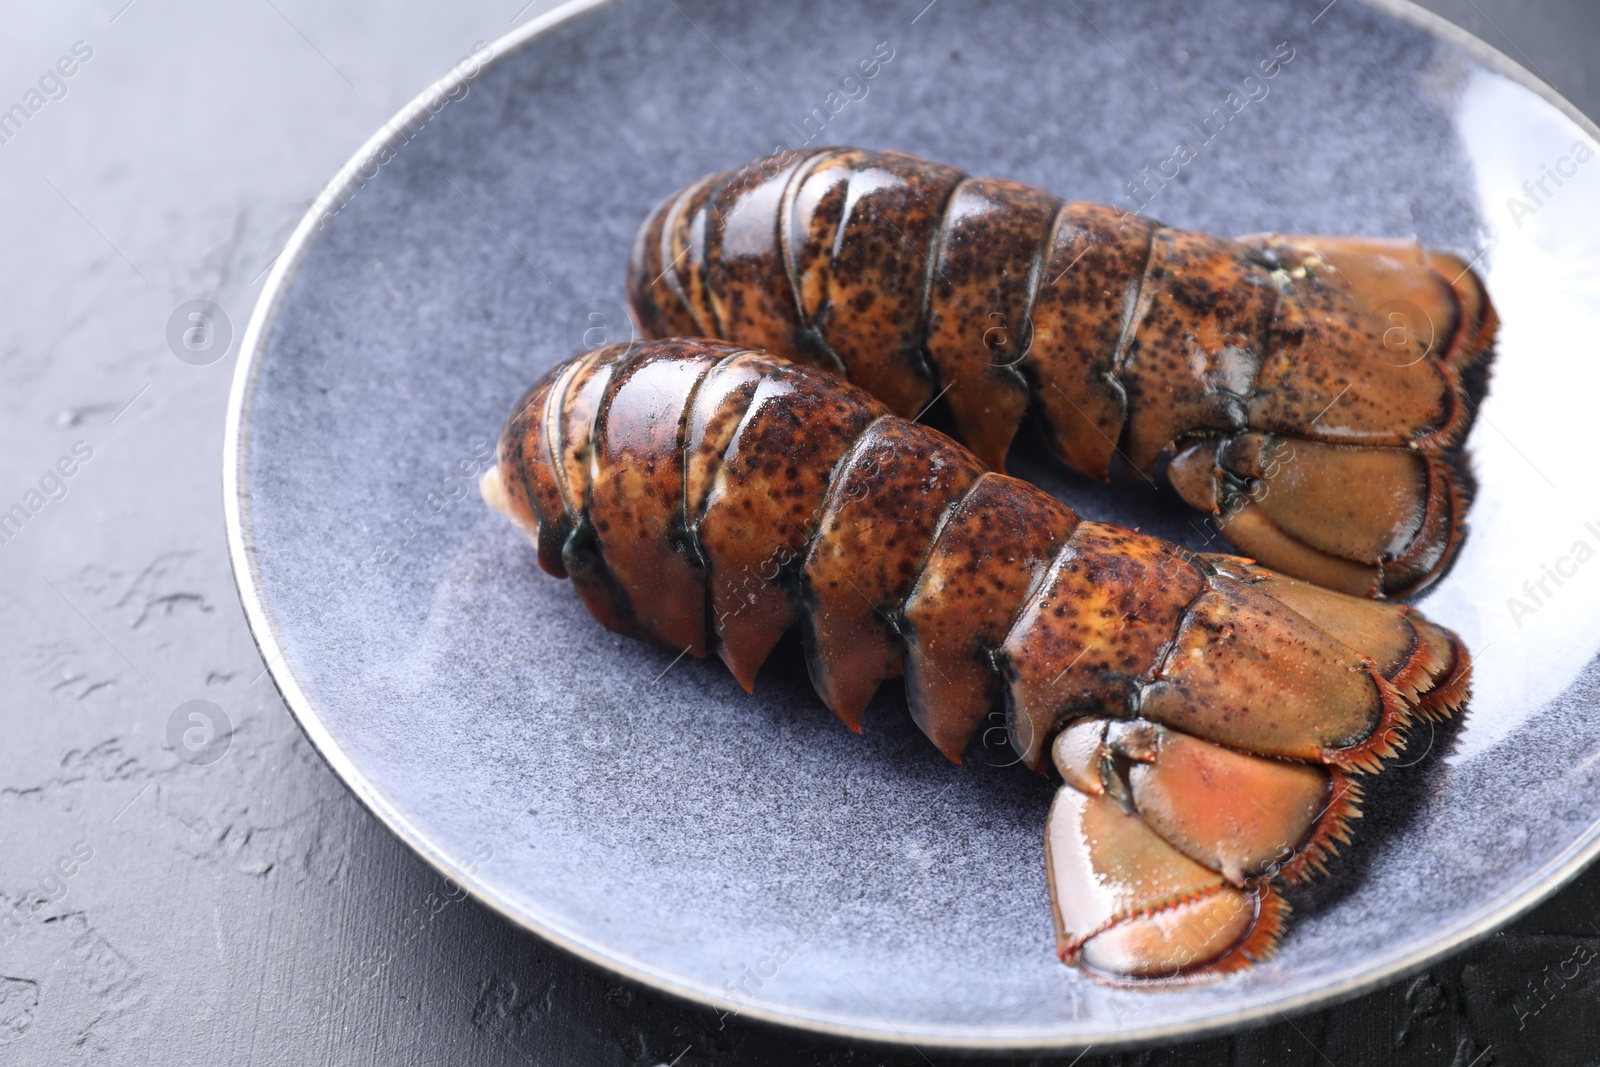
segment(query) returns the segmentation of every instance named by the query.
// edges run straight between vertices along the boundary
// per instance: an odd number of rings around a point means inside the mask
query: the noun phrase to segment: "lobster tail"
[[[979,178],[895,152],[813,148],[704,178],[662,203],[641,230],[629,268],[631,301],[647,335],[692,332],[750,344],[848,376],[905,418],[919,415],[937,400],[980,461],[998,471],[1026,413],[1035,413],[1059,458],[1085,474],[1105,479],[1118,463],[1151,478],[1164,468],[1184,500],[1214,514],[1217,533],[1269,566],[1364,596],[1401,596],[1423,589],[1447,569],[1460,543],[1472,486],[1462,447],[1485,384],[1497,320],[1481,281],[1461,259],[1409,242],[1364,238],[1255,236],[1233,241],[1169,227],[1108,207],[1060,199],[1020,183]]]
[[[1399,748],[1412,717],[1448,715],[1464,696],[1470,666],[1458,640],[1404,606],[1357,599],[1274,574],[1237,557],[1200,555],[1134,531],[1084,520],[1037,488],[988,470],[967,450],[829,374],[755,351],[709,341],[666,341],[595,349],[553,370],[518,406],[499,439],[499,463],[482,480],[484,499],[527,531],[547,572],[571,578],[589,611],[608,628],[702,657],[716,651],[747,690],[776,642],[793,627],[802,630],[810,675],[822,700],[854,731],[879,684],[902,673],[916,723],[954,761],[991,713],[1004,712],[1014,749],[1031,768],[1063,777],[1047,835],[1060,952],[1108,980],[1193,979],[1241,967],[1270,951],[1287,913],[1272,884],[1320,871],[1358,815],[1354,775],[1374,772]]]

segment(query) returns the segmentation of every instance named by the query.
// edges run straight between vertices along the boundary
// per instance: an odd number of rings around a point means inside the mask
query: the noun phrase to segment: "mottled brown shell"
[[[917,724],[955,761],[990,714],[1002,713],[1020,760],[1066,782],[1051,816],[1048,845],[1060,952],[1096,973],[1119,979],[1184,978],[1236,968],[1268,952],[1286,912],[1270,883],[1318,870],[1356,811],[1350,775],[1377,770],[1414,716],[1442,716],[1463,699],[1469,667],[1458,640],[1404,606],[1371,602],[1279,577],[1233,557],[1199,555],[1133,530],[1086,521],[1036,487],[987,470],[971,452],[828,373],[710,340],[599,348],[554,369],[517,407],[500,438],[499,464],[483,478],[484,497],[527,531],[547,572],[572,579],[590,612],[608,628],[702,657],[715,650],[747,689],[779,638],[799,626],[812,679],[821,698],[852,730],[883,680],[902,674]]]
[[[1459,258],[1397,240],[1265,235],[1233,241],[1167,226],[1112,207],[1067,201],[1020,183],[978,177],[896,152],[820,148],[756,162],[702,179],[664,202],[642,228],[630,263],[630,299],[647,336],[717,336],[844,374],[908,418],[938,402],[962,438],[989,467],[998,471],[1026,413],[1035,412],[1057,456],[1085,474],[1104,478],[1118,464],[1151,479],[1164,470],[1181,497],[1214,514],[1214,531],[1270,566],[1358,595],[1399,596],[1418,591],[1442,575],[1459,546],[1472,485],[1461,449],[1484,381],[1497,320],[1479,279]]]

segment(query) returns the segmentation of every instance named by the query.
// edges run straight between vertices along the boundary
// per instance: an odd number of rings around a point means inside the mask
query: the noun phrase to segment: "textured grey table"
[[[0,507],[41,504],[22,528],[0,535],[0,673],[0,1063],[566,1064],[932,1062],[917,1052],[854,1048],[748,1025],[624,984],[518,932],[455,893],[368,817],[321,762],[271,689],[237,603],[222,541],[219,478],[223,404],[233,357],[176,359],[167,338],[174,311],[191,299],[220,304],[236,339],[277,249],[328,176],[400,104],[472,49],[549,5],[464,0],[393,14],[372,3],[320,5],[301,0],[80,0],[0,7],[0,110],[20,102],[28,117],[0,124],[0,267],[5,313],[0,325]],[[1588,875],[1504,933],[1419,976],[1337,1008],[1231,1038],[1089,1062],[1216,1064],[1593,1064],[1600,1046],[1600,995],[1590,963],[1600,950],[1600,873]],[[1430,5],[1536,70],[1589,114],[1600,115],[1600,75],[1589,57],[1600,37],[1600,9],[1587,0],[1430,0]],[[171,733],[192,725],[179,707],[198,699],[220,706],[234,730],[213,761],[180,762]]]

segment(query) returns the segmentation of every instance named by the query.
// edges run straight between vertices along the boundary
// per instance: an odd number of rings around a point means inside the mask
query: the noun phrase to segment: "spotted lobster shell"
[[[1356,598],[1279,576],[1233,556],[1202,555],[1126,528],[1087,521],[1036,487],[989,470],[968,450],[830,374],[756,351],[709,341],[669,341],[599,348],[556,367],[517,406],[499,439],[497,464],[481,481],[484,498],[528,533],[544,571],[571,580],[590,613],[609,629],[703,657],[715,651],[747,690],[780,637],[799,626],[813,683],[825,703],[854,731],[881,682],[901,674],[916,723],[954,761],[990,713],[1003,708],[1010,742],[1027,766],[1063,777],[1047,828],[1046,852],[1060,955],[1117,982],[1190,981],[1240,968],[1270,952],[1288,911],[1273,885],[1317,871],[1345,837],[1360,795],[1356,779],[1380,770],[1414,717],[1445,717],[1464,699],[1471,666],[1460,641],[1407,606]]]
[[[1485,384],[1497,319],[1482,283],[1461,258],[1407,240],[1266,235],[1231,240],[1169,226],[1113,207],[1066,200],[1017,182],[980,177],[896,152],[821,148],[757,161],[695,182],[662,202],[638,233],[629,270],[630,300],[646,337],[719,337],[842,373],[906,418],[936,402],[980,459],[999,471],[1025,413],[1034,412],[1058,458],[1084,474],[1105,478],[1115,462],[1152,484],[1162,475],[1185,500],[1213,515],[1208,531],[1272,568],[1359,595],[1404,597],[1441,576],[1460,546],[1473,484],[1462,449]]]

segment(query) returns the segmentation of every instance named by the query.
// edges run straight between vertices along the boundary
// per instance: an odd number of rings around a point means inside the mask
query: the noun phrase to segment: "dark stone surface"
[[[235,596],[222,541],[218,485],[223,401],[232,358],[198,367],[174,358],[164,337],[171,311],[193,298],[217,301],[240,333],[268,262],[323,182],[373,128],[470,47],[534,12],[473,0],[397,15],[371,5],[83,2],[5,7],[0,40],[0,103],[10,106],[80,39],[94,54],[0,151],[6,317],[0,324],[0,485],[9,504],[82,440],[94,454],[16,538],[0,547],[4,744],[0,746],[0,906],[21,905],[19,927],[0,934],[0,1063],[559,1064],[924,1063],[944,1058],[822,1041],[739,1022],[624,984],[516,931],[452,890],[368,817],[315,755],[265,679]],[[1079,1062],[1146,1064],[1588,1064],[1600,1046],[1600,992],[1592,953],[1600,953],[1600,874],[1591,872],[1506,931],[1412,979],[1338,1007],[1225,1039]],[[1591,53],[1600,35],[1600,11],[1577,0],[1437,2],[1434,6],[1540,71],[1591,115],[1600,111]],[[232,723],[231,741],[214,763],[181,763],[168,736],[177,708],[199,698],[215,702]]]

